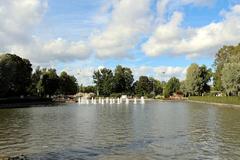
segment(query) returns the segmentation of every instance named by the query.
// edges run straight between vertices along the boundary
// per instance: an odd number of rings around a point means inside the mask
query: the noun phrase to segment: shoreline
[[[233,104],[221,103],[212,102],[202,101],[190,100],[186,100],[186,102],[191,102],[195,103],[208,104],[212,105],[225,107],[236,108],[240,108],[240,105]]]

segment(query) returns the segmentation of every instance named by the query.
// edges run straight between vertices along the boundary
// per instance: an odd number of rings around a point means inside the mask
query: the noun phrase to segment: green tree
[[[99,95],[105,96],[109,96],[112,93],[113,89],[113,74],[111,70],[106,68],[104,68],[97,71],[94,71],[93,78],[94,82],[96,85],[97,93],[98,91]]]
[[[114,85],[113,83],[114,88],[114,92],[119,93],[130,93],[131,91],[132,85],[134,80],[132,72],[130,68],[123,67],[120,65],[118,65],[115,70],[114,81]]]
[[[238,95],[238,93],[240,90],[240,64],[238,63],[226,63],[223,68],[222,71],[222,85],[226,92],[228,96],[234,95],[234,96]]]
[[[136,81],[134,85],[135,87],[135,93],[140,96],[145,96],[149,94],[153,91],[153,85],[152,83],[147,76],[140,76],[138,81]]]
[[[35,70],[31,77],[31,84],[29,88],[29,90],[28,88],[30,94],[35,96],[39,96],[38,89],[37,91],[37,86],[40,80],[42,75],[42,71],[39,66],[35,69]]]
[[[153,91],[155,95],[162,95],[163,93],[163,83],[162,85],[161,81],[158,80],[151,77],[149,79],[153,87],[152,90]]]
[[[179,91],[180,87],[180,83],[179,79],[175,78],[177,77],[172,77],[167,83],[165,87],[164,94],[165,97],[170,97],[168,96],[174,95],[172,94],[176,92]]]
[[[16,55],[10,54],[2,54],[4,55],[0,55],[0,97],[13,96],[25,95],[27,94],[27,90],[31,82],[31,75],[32,69],[30,61],[26,59],[22,59],[22,58]]]
[[[96,93],[96,87],[94,86],[81,86],[80,88],[80,92],[87,93]]]
[[[202,81],[201,84],[201,91],[199,92],[204,93],[209,92],[211,88],[209,84],[208,83],[210,82],[212,75],[212,70],[207,68],[205,65],[201,65],[203,66],[199,67],[200,71],[199,75]]]
[[[78,86],[77,79],[73,76],[68,75],[64,70],[60,75],[59,80],[59,91],[61,94],[68,95],[73,95],[77,93],[78,91]]]
[[[57,90],[59,87],[59,78],[57,74],[55,69],[44,69],[43,68],[42,73],[40,80],[37,85],[37,89],[41,96],[50,96],[50,97],[55,94]]]
[[[204,65],[200,67],[196,64],[191,64],[189,68],[187,69],[186,82],[185,80],[186,86],[186,87],[188,94],[193,95],[202,95],[202,93],[211,91],[210,90],[210,86],[208,84],[211,79],[211,74],[212,76],[211,69],[206,69],[208,68]]]
[[[222,91],[223,91],[222,78],[222,72],[223,68],[226,63],[239,63],[240,59],[240,44],[236,45],[238,46],[223,46],[218,52],[215,57],[214,68],[215,66],[214,82],[214,86],[215,90]]]
[[[183,94],[184,96],[188,96],[188,93],[186,81],[181,81],[180,84],[180,90]]]

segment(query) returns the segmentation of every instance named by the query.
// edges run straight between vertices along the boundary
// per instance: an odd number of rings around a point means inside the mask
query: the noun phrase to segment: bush
[[[146,97],[149,98],[155,98],[155,94],[150,93],[152,94],[147,94]]]
[[[122,93],[113,93],[109,96],[115,98],[120,98],[122,95]]]

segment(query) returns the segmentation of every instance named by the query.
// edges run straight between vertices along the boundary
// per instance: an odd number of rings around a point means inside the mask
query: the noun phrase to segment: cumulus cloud
[[[184,79],[186,74],[187,68],[188,67],[183,67],[175,66],[177,67],[171,66],[161,66],[155,67],[145,66],[141,66],[139,67],[133,68],[133,72],[136,80],[137,79],[140,78],[138,77],[144,75],[152,77],[159,79],[163,81],[167,81],[168,80],[172,77],[176,77],[182,80]]]
[[[103,5],[100,10],[105,16],[96,16],[94,20],[98,20],[103,25],[96,26],[97,32],[89,33],[89,39],[84,41],[80,40],[73,41],[60,38],[56,39],[44,40],[39,37],[33,37],[36,28],[41,21],[48,8],[48,0],[20,0],[14,0],[8,1],[4,0],[0,0],[0,51],[16,53],[25,58],[29,58],[33,61],[43,61],[47,62],[55,60],[66,61],[70,61],[75,59],[84,60],[90,57],[92,53],[96,53],[97,57],[102,58],[112,58],[119,57],[123,58],[133,56],[129,53],[142,44],[142,51],[149,56],[157,56],[163,54],[186,55],[189,57],[194,57],[204,53],[215,53],[218,48],[225,44],[233,44],[238,42],[240,38],[240,9],[240,5],[236,5],[229,10],[221,13],[222,17],[222,21],[218,22],[213,22],[205,26],[194,28],[188,27],[184,29],[181,25],[184,19],[183,13],[177,12],[178,6],[182,6],[191,4],[196,5],[209,5],[216,0],[159,0],[155,1],[151,0],[138,0],[137,4],[135,0],[106,0],[106,4]],[[165,19],[165,14],[170,11],[174,11],[169,21]],[[150,36],[143,45],[141,41],[150,35]],[[157,13],[151,9],[156,7]]]
[[[31,42],[25,45],[18,45],[20,44],[13,45],[8,48],[8,51],[12,53],[16,53],[21,56],[26,58],[30,58],[32,61],[37,62],[42,62],[57,61],[55,60],[62,61],[66,61],[64,62],[75,60],[83,60],[88,58],[91,54],[91,50],[90,48],[85,42],[81,41],[68,41],[61,38],[51,40],[47,41],[43,41],[35,37],[33,37]]]
[[[95,50],[97,56],[101,58],[118,57],[128,56],[129,51],[135,47],[138,41],[142,34],[146,33],[149,29],[151,16],[150,15],[150,0],[139,0],[136,4],[136,0],[122,0],[114,2],[113,9],[111,19],[106,28],[106,29],[95,34],[91,38],[91,44]]]
[[[227,44],[234,44],[239,42],[240,36],[240,5],[236,5],[230,9],[230,11],[222,13],[223,20],[219,22],[213,22],[205,26],[197,28],[182,28],[181,25],[183,18],[182,14],[178,12],[175,12],[169,22],[159,25],[152,35],[144,45],[143,43],[142,49],[147,55],[152,56],[157,56],[163,54],[175,54],[173,55],[181,54],[185,54],[189,57],[200,56],[198,55],[204,54],[215,53],[222,45]]]
[[[14,53],[19,55],[25,58],[30,58],[33,62],[38,62],[58,60],[65,61],[76,59],[85,59],[89,57],[91,52],[90,48],[85,42],[79,41],[68,41],[60,38],[51,40],[42,40],[38,37],[33,36],[34,31],[35,27],[39,24],[47,9],[48,5],[47,0],[21,0],[21,2],[18,0],[14,0],[8,1],[4,0],[0,0],[0,47],[2,51]]]
[[[47,8],[47,2],[44,0],[21,0],[21,2],[18,0],[12,0],[8,1],[4,0],[0,0],[0,20],[1,18],[0,25],[0,41],[1,47],[11,45],[17,43],[23,44],[31,40],[31,34],[29,34],[33,29],[33,27],[37,25],[45,12]]]

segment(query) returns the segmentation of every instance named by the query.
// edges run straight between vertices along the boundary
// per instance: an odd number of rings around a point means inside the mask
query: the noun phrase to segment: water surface
[[[58,106],[6,109],[0,109],[0,155],[11,156],[24,154],[30,159],[98,159],[102,160],[109,159],[129,159],[133,160],[160,159],[238,159],[240,156],[240,109],[236,108],[218,107],[211,105],[182,102],[166,102],[150,101],[143,105],[126,104],[118,105],[82,105],[74,104]]]

